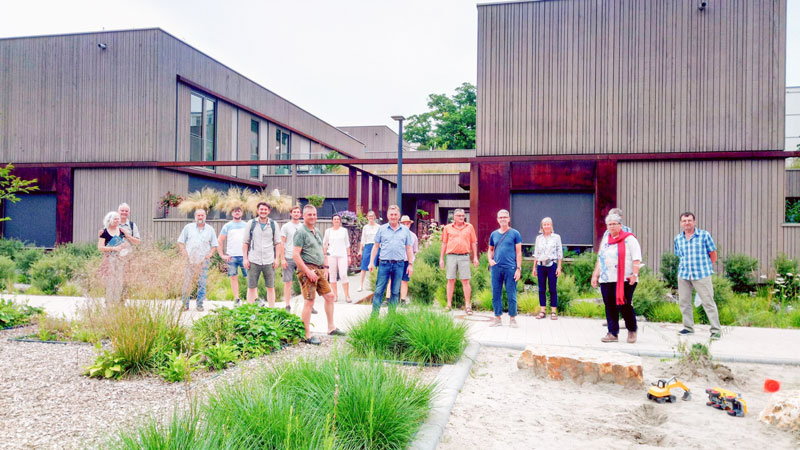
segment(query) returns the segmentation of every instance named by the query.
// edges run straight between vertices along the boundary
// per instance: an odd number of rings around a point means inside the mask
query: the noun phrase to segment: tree
[[[430,111],[409,116],[404,135],[406,141],[420,144],[420,149],[475,149],[476,121],[476,86],[466,82],[455,89],[455,93],[451,98],[445,94],[429,94],[427,104]]]
[[[15,203],[20,200],[16,194],[25,194],[39,189],[36,185],[37,179],[29,180],[24,180],[12,174],[13,164],[8,164],[4,167],[0,167],[0,204],[5,200]],[[11,219],[8,217],[0,217],[0,221],[6,221]]]

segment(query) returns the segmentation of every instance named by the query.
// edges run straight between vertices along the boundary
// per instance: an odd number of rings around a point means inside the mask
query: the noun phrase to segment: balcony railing
[[[275,155],[275,160],[300,160],[325,159],[330,153],[304,153],[300,154],[286,153],[279,153]],[[296,165],[297,174],[320,174],[331,173],[336,160],[331,159],[333,165]],[[290,175],[292,172],[292,168],[289,164],[285,166],[273,166],[273,174],[278,175]]]

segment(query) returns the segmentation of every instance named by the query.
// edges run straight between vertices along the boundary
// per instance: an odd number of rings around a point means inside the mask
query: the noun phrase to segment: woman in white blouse
[[[619,329],[619,313],[621,313],[628,331],[627,342],[632,343],[636,342],[637,326],[635,312],[632,306],[632,299],[638,281],[641,258],[641,250],[639,242],[632,233],[623,231],[621,217],[616,214],[609,214],[605,220],[607,226],[608,234],[604,236],[600,244],[596,266],[591,279],[592,286],[596,288],[599,284],[604,302],[607,321],[608,333],[600,341],[605,342],[617,342]]]
[[[329,280],[334,297],[338,299],[337,278],[341,280],[347,303],[351,302],[349,291],[348,269],[350,256],[350,246],[349,233],[347,229],[341,226],[341,217],[335,214],[332,218],[332,228],[326,229],[323,240],[323,250],[327,255],[329,270]]]
[[[361,231],[361,237],[358,255],[361,259],[360,269],[361,273],[360,287],[358,289],[359,292],[364,289],[364,282],[366,273],[368,272],[369,260],[374,243],[374,239],[379,229],[380,225],[376,223],[376,215],[372,210],[367,213],[368,224],[364,225]]]
[[[551,320],[557,320],[558,297],[557,292],[557,277],[560,276],[562,270],[563,250],[560,236],[553,232],[553,223],[551,217],[544,217],[540,225],[540,233],[535,240],[534,255],[534,266],[531,274],[538,277],[540,311],[536,317],[543,320],[546,316],[546,290],[549,286],[551,313]]]

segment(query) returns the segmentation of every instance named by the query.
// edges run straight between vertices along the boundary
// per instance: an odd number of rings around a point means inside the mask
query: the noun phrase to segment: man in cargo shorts
[[[334,324],[334,295],[328,282],[328,269],[326,265],[322,245],[322,237],[315,227],[317,219],[317,210],[313,205],[307,204],[303,209],[303,223],[294,234],[293,243],[293,259],[297,267],[297,273],[304,301],[304,307],[301,315],[305,328],[305,342],[316,345],[321,343],[318,337],[311,335],[310,320],[316,294],[323,296],[328,325],[327,329],[329,335],[345,335]]]
[[[454,223],[445,226],[441,236],[442,244],[440,256],[440,266],[443,270],[446,266],[447,285],[446,289],[447,301],[447,310],[451,310],[456,278],[461,279],[465,300],[465,310],[468,315],[472,315],[471,302],[471,291],[470,280],[471,276],[470,259],[474,265],[478,267],[477,237],[473,226],[465,221],[465,211],[457,208],[454,212]]]

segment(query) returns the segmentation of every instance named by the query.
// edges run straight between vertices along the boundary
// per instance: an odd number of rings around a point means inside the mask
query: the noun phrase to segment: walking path
[[[697,325],[695,334],[687,338],[679,337],[676,333],[683,327],[679,324],[639,322],[638,343],[630,344],[625,343],[626,332],[621,322],[620,343],[601,344],[600,339],[607,332],[602,320],[562,317],[557,320],[546,319],[538,320],[532,316],[520,315],[517,319],[520,328],[509,328],[507,314],[503,318],[505,324],[501,327],[489,327],[491,312],[478,312],[468,317],[461,311],[453,311],[455,318],[469,322],[469,338],[484,345],[493,345],[521,349],[529,345],[555,345],[605,350],[613,350],[645,356],[667,357],[672,356],[681,340],[707,344],[710,331],[708,325]],[[723,338],[710,344],[711,355],[721,361],[792,364],[800,366],[800,329],[781,329],[738,327],[723,327]],[[23,294],[15,296],[3,295],[4,299],[14,297],[33,306],[43,306],[50,315],[72,317],[77,306],[86,301],[83,297],[27,296]],[[340,300],[335,306],[335,324],[345,332],[353,323],[371,314],[371,301],[364,304],[346,303],[340,283]],[[314,333],[326,333],[327,323],[322,299],[318,297],[314,307],[320,312],[312,316],[312,328]],[[357,292],[359,277],[355,275],[350,277],[351,296],[354,302],[366,299],[372,292],[367,291]],[[232,306],[232,302],[222,301],[206,301],[206,311],[223,306]],[[292,299],[292,313],[299,314],[302,307],[302,298],[298,296]],[[190,318],[208,313],[195,312],[193,301]],[[285,303],[277,302],[276,307],[284,307]]]

